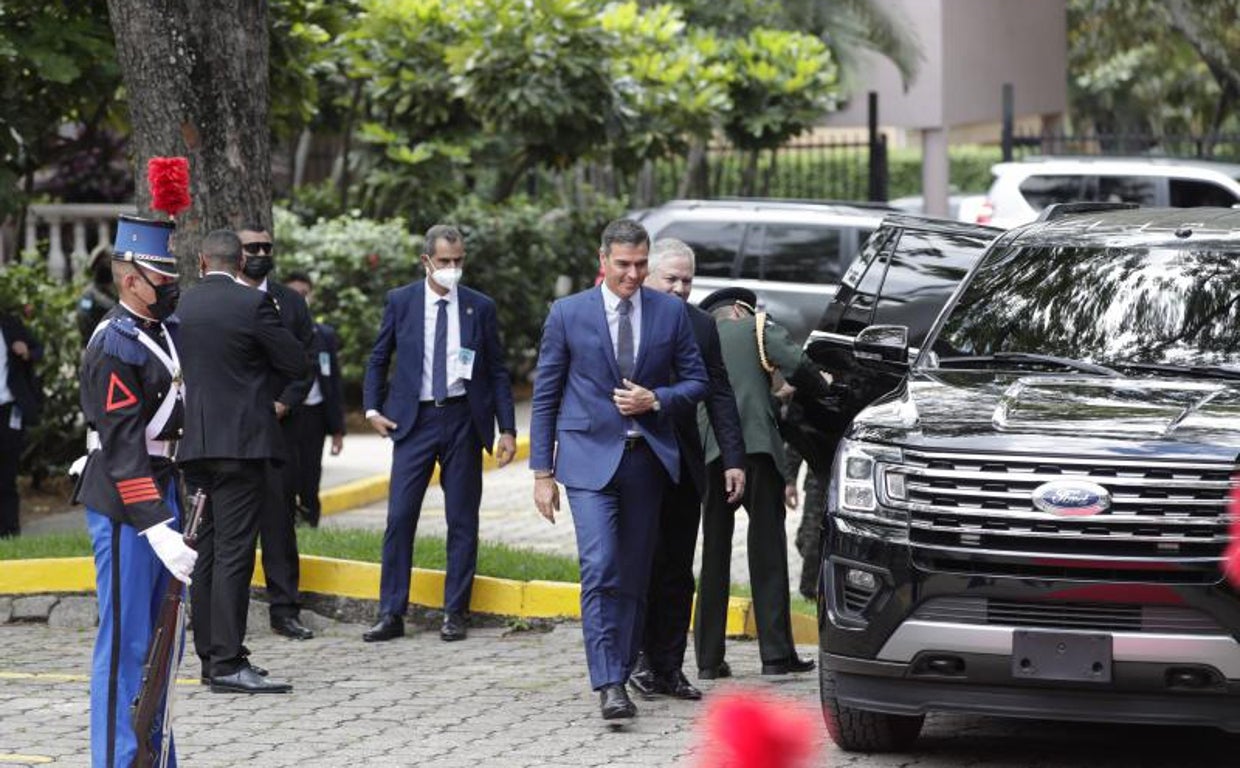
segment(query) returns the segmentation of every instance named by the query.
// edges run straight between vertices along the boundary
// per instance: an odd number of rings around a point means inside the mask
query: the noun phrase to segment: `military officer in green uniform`
[[[731,671],[724,658],[733,528],[737,508],[743,505],[749,516],[748,557],[763,674],[776,675],[813,670],[814,662],[797,657],[792,636],[784,500],[786,458],[776,419],[776,404],[772,396],[772,376],[777,370],[786,380],[827,384],[782,327],[756,312],[756,295],[744,288],[726,288],[708,295],[698,306],[716,317],[724,361],[739,410],[746,450],[744,495],[739,502],[729,503],[722,483],[723,471],[712,465],[720,461],[720,450],[708,421],[699,415],[710,471],[702,521],[703,554],[694,624],[695,649],[701,680],[730,676]]]

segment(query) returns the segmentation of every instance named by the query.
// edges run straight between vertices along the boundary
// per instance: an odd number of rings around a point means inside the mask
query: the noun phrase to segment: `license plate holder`
[[[1011,666],[1013,677],[1017,679],[1048,680],[1107,683],[1112,681],[1113,653],[1113,637],[1107,633],[1062,632],[1018,629],[1014,631]]]

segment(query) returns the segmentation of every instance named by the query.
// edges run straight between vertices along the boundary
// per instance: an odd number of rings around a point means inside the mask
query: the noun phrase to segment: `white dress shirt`
[[[442,297],[431,288],[428,279],[424,284],[425,295],[424,318],[424,344],[420,401],[434,400],[432,379],[434,359],[434,341],[439,308],[437,302],[441,299],[447,299],[446,315],[448,324],[446,356],[447,368],[448,397],[462,396],[466,394],[465,384],[461,376],[461,368],[457,363],[461,347],[460,334],[460,305],[458,292],[455,287]]]
[[[618,355],[618,339],[620,316],[618,309],[621,298],[614,293],[604,283],[601,285],[606,317],[613,348],[613,356]],[[640,287],[631,298],[630,319],[633,335],[634,365],[638,357],[641,335],[641,294]]]

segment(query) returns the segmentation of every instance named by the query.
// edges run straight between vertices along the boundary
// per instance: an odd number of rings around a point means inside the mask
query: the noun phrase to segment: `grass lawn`
[[[580,578],[577,560],[571,557],[481,541],[479,548],[477,574],[521,581],[541,580],[577,583]],[[300,554],[323,556],[356,561],[379,563],[382,547],[382,532],[363,529],[311,528],[299,527],[297,533]],[[27,559],[88,556],[92,554],[89,537],[83,533],[55,534],[0,539],[0,560]],[[418,567],[443,571],[446,565],[445,539],[420,535],[415,542],[414,564]],[[792,611],[814,616],[816,606],[798,595],[792,597]],[[730,592],[737,596],[751,596],[750,586],[733,584]]]

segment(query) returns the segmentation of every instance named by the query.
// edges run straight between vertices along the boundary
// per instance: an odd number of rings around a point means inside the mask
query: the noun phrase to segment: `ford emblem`
[[[1058,480],[1039,485],[1032,493],[1032,499],[1036,508],[1049,514],[1066,517],[1091,516],[1106,512],[1111,506],[1111,495],[1107,489],[1095,483],[1083,481]]]

